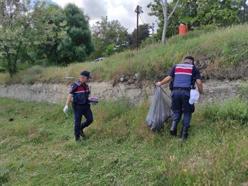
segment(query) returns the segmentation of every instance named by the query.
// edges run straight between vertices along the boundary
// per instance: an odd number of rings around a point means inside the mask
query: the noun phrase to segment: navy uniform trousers
[[[82,130],[90,125],[93,121],[93,115],[89,104],[80,105],[78,104],[73,104],[74,118],[74,133],[76,138],[80,137],[80,133],[81,131]],[[86,120],[82,123],[82,116],[84,116]]]
[[[189,104],[190,92],[190,90],[184,89],[176,89],[172,91],[172,109],[173,113],[172,118],[173,120],[177,125],[180,121],[183,113],[183,127],[188,128],[190,127],[190,123],[192,116],[193,111],[194,113],[194,105]]]

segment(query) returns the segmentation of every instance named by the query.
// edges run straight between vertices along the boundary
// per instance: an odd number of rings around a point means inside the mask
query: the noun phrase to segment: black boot
[[[188,128],[187,127],[183,127],[181,131],[180,137],[182,140],[186,140],[188,137]]]
[[[170,129],[170,133],[172,136],[176,136],[177,134],[177,122],[173,121],[172,124],[171,128]]]
[[[80,136],[75,136],[75,140],[76,142],[80,142]]]
[[[85,138],[86,137],[84,133],[83,128],[80,130],[80,134],[82,138]]]

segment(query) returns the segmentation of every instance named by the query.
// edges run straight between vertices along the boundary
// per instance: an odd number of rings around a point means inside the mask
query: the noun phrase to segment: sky
[[[147,5],[153,0],[53,0],[51,1],[55,2],[62,7],[69,3],[73,3],[84,10],[84,11],[90,18],[90,23],[91,27],[96,21],[99,21],[102,16],[107,16],[109,20],[119,20],[121,24],[122,25],[128,29],[128,32],[132,32],[136,26],[136,14],[134,11],[137,5],[141,6],[143,10],[143,12],[140,16],[139,20],[140,24],[146,24],[144,23],[150,24],[155,23],[155,25],[157,25],[156,20],[156,18],[148,15],[149,11],[147,7]]]

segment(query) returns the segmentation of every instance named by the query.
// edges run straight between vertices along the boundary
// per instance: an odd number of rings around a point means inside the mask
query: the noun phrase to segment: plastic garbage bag
[[[156,87],[154,95],[152,99],[152,102],[150,106],[148,114],[146,118],[146,122],[149,128],[150,126],[151,130],[156,131],[161,130],[159,129],[163,128],[165,121],[169,119],[171,116],[171,101],[169,97],[167,95],[167,98],[165,94],[163,91],[160,87]]]
[[[198,102],[200,95],[198,91],[199,90],[193,89],[191,89],[190,93],[190,97],[189,102],[192,106],[193,104]]]

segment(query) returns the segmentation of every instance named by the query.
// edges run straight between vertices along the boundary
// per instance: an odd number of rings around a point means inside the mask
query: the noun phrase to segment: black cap
[[[191,62],[194,66],[194,59],[195,61],[194,57],[190,56],[186,56],[184,59],[184,63],[185,61],[186,63]]]
[[[80,76],[84,76],[88,78],[91,78],[90,72],[86,71],[82,71],[80,74]]]

